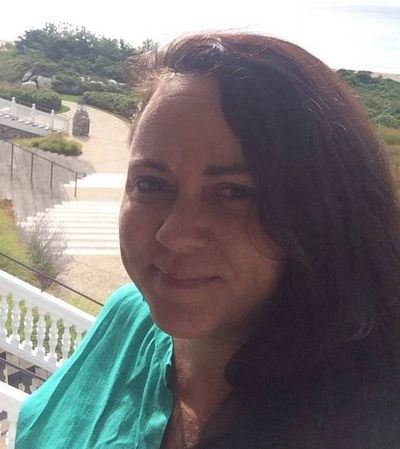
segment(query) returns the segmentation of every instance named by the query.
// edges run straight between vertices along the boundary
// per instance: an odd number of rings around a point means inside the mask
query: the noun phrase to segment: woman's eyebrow
[[[225,165],[217,164],[208,166],[204,171],[204,175],[209,176],[234,175],[239,174],[245,174],[250,173],[246,165],[242,163],[234,163],[236,164]],[[129,162],[129,168],[138,167],[153,169],[166,174],[171,173],[171,170],[165,163],[151,159],[145,158],[141,159],[134,159]]]
[[[129,162],[129,167],[131,168],[140,167],[153,169],[159,171],[163,173],[171,173],[171,171],[167,165],[161,162],[150,159],[145,158],[141,159],[134,159]]]
[[[204,173],[205,175],[210,176],[230,175],[243,174],[249,173],[248,167],[242,163],[236,163],[238,164],[226,165],[212,165],[208,167],[207,168]]]

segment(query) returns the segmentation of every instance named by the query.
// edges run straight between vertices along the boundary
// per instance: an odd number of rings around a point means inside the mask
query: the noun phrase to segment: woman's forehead
[[[219,104],[219,86],[216,78],[212,76],[203,76],[179,74],[173,74],[170,76],[161,78],[153,96],[150,101],[171,96],[199,96],[211,102],[215,102]]]
[[[241,143],[226,121],[221,108],[217,80],[210,78],[179,76],[162,83],[144,110],[134,134],[132,142],[132,153],[140,154],[148,156],[162,156],[168,158],[176,156],[195,159],[216,158],[221,162],[228,161],[232,163],[243,160],[242,154]]]
[[[176,76],[161,83],[145,108],[136,125],[132,140],[162,138],[166,142],[175,137],[190,141],[195,140],[199,142],[226,140],[234,141],[236,146],[237,138],[227,122],[223,113],[221,105],[218,84],[214,78],[213,77]]]

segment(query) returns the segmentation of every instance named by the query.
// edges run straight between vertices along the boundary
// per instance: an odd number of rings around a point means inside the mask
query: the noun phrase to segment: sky
[[[0,40],[14,40],[26,30],[43,27],[46,22],[71,24],[75,26],[83,26],[95,34],[117,39],[122,38],[135,46],[149,37],[163,44],[186,32],[221,29],[226,30],[255,31],[289,40],[302,46],[332,67],[378,71],[388,73],[400,73],[400,0],[243,0],[239,1],[227,0],[143,0],[139,2],[123,0],[68,0],[64,1],[46,0],[5,0],[2,6],[2,24],[0,28]]]

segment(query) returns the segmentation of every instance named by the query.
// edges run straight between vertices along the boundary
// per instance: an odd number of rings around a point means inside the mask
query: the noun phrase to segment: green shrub
[[[65,270],[69,258],[64,253],[67,246],[61,231],[52,230],[46,216],[36,217],[35,221],[31,222],[29,227],[23,228],[23,233],[24,239],[30,250],[32,263],[36,270],[54,279]],[[49,288],[53,281],[45,276],[37,275],[38,281],[42,290]]]
[[[13,142],[22,146],[38,148],[42,150],[70,156],[80,155],[82,152],[81,150],[82,146],[80,142],[70,139],[65,138],[62,134],[52,134],[47,136],[27,139],[18,139]]]
[[[17,227],[14,223],[11,204],[6,200],[0,200],[0,252],[5,254],[27,265],[30,265],[30,254],[27,245],[25,245]],[[1,255],[0,256],[0,269],[5,271],[19,278],[28,282],[32,282],[34,275],[19,265]]]
[[[379,126],[385,127],[392,128],[400,127],[400,119],[396,117],[389,113],[382,113],[375,118],[375,123]]]
[[[90,105],[115,113],[123,116],[129,118],[136,112],[137,108],[137,104],[136,100],[133,96],[115,93],[107,92],[84,92],[83,99],[86,104]]]
[[[61,73],[57,73],[54,78],[52,82],[52,86],[55,91],[61,94],[81,95],[84,92],[85,88],[84,84],[81,80],[77,75]]]
[[[24,74],[29,70],[31,70],[34,65],[39,63],[44,60],[40,53],[37,51],[32,50],[26,54],[21,54],[17,53],[13,48],[9,50],[0,52],[0,80],[7,81],[12,83],[19,82]]]
[[[35,104],[37,109],[42,111],[49,112],[52,110],[56,111],[56,112],[61,110],[62,102],[60,96],[55,92],[51,90],[33,90],[21,88],[17,89],[12,89],[0,88],[0,97],[6,99],[11,100],[12,97],[15,97],[17,102],[29,106]]]
[[[124,85],[112,83],[106,83],[99,81],[91,80],[93,81],[86,81],[84,84],[85,89],[83,90],[86,92],[105,92],[118,93],[127,95],[131,95],[131,89],[128,85]]]

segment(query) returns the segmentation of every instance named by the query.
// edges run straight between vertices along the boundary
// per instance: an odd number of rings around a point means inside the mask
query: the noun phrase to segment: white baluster
[[[57,358],[56,349],[58,336],[57,319],[52,317],[52,321],[49,333],[49,343],[50,351],[48,355],[49,355],[49,362],[57,363]]]
[[[19,338],[18,331],[20,324],[20,307],[18,302],[14,298],[13,302],[12,323],[12,338],[11,343],[16,346],[20,345],[19,344]]]
[[[8,307],[7,299],[5,295],[0,295],[0,340],[5,340],[7,336],[6,324]]]
[[[27,309],[24,322],[24,329],[25,337],[24,346],[24,350],[31,352],[32,350],[32,343],[31,339],[33,328],[33,321],[32,308],[29,306],[27,306]]]
[[[82,338],[82,334],[84,331],[76,326],[75,325],[77,335],[76,337],[74,350],[76,350],[83,337]]]
[[[70,328],[71,325],[68,321],[67,323],[64,319],[64,330],[62,342],[62,353],[63,355],[62,360],[66,360],[68,357],[69,353],[71,349],[71,344],[72,342]]]
[[[43,345],[46,332],[45,325],[44,313],[42,310],[38,309],[39,315],[39,319],[37,325],[37,335],[38,345],[36,349],[37,350],[37,354],[40,358],[45,356],[45,352],[44,345]]]
[[[51,130],[54,130],[54,125],[55,113],[53,109],[51,110],[50,119],[50,126]]]
[[[36,105],[34,104],[32,104],[31,115],[31,120],[32,124],[35,124],[36,114]]]
[[[12,97],[10,108],[10,116],[13,118],[17,117],[16,116],[16,101],[15,97]]]
[[[11,411],[7,411],[7,420],[9,424],[9,428],[8,431],[6,435],[6,449],[13,449],[15,448],[16,428],[18,413],[18,412]]]

